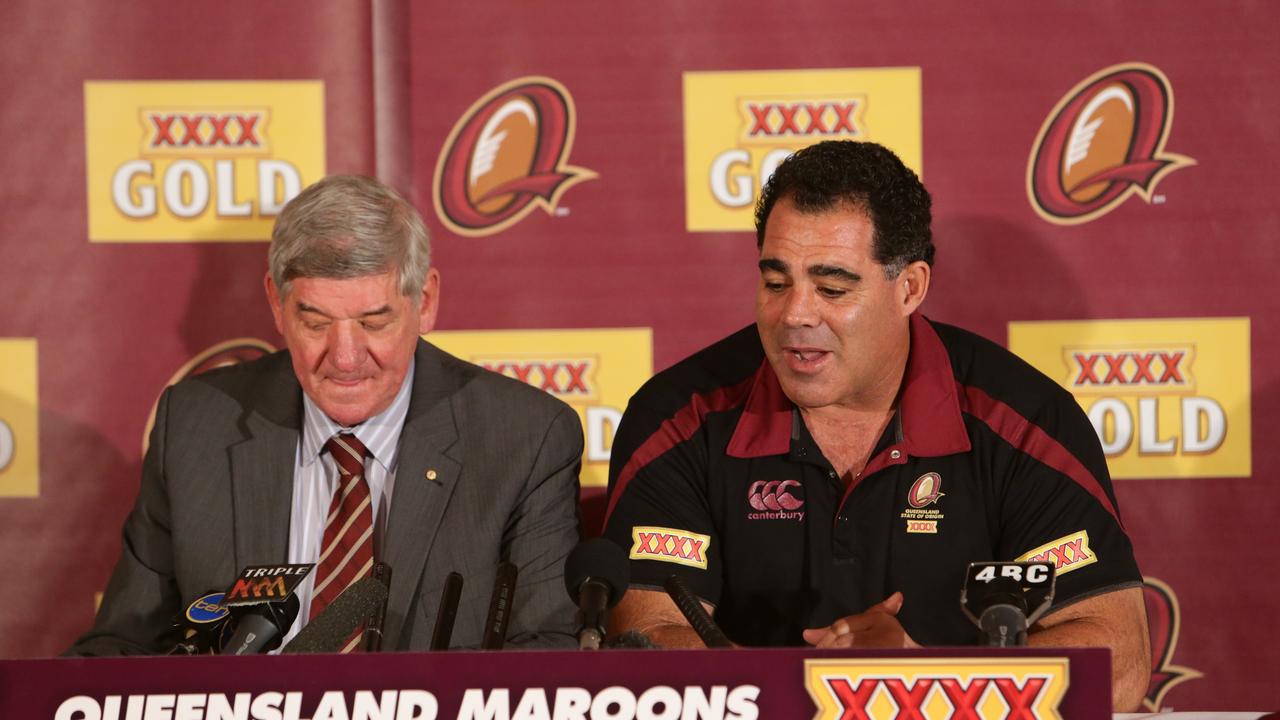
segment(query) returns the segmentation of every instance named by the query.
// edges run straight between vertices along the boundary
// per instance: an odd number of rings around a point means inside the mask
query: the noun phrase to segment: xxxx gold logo
[[[268,151],[264,130],[269,122],[270,108],[250,108],[234,111],[203,112],[186,109],[144,109],[142,113],[148,132],[144,139],[142,153],[159,153],[172,151],[175,156],[204,151],[214,152],[235,151],[246,153],[260,153]]]
[[[1246,477],[1251,474],[1251,421],[1250,322],[1248,318],[1171,318],[1153,319],[1014,322],[1009,325],[1009,348],[1071,392],[1089,419],[1099,439],[1112,478]]]
[[[593,357],[557,359],[479,358],[471,360],[484,368],[512,378],[566,400],[593,400],[596,395],[594,375],[598,360]]]
[[[1055,224],[1068,225],[1084,223],[1110,212],[1135,193],[1149,203],[1160,180],[1175,169],[1196,164],[1191,158],[1163,152],[1173,119],[1173,93],[1167,77],[1155,67],[1139,63],[1127,63],[1104,69],[1072,88],[1049,114],[1033,146],[1027,169],[1028,196],[1034,209],[1044,219]]]
[[[1198,395],[1195,365],[1198,347],[1194,343],[1147,346],[1134,343],[1126,347],[1071,347],[1063,349],[1071,375],[1070,390],[1079,397],[1098,397],[1088,411],[1108,455],[1116,455],[1128,449],[1136,436],[1139,452],[1144,455],[1173,454],[1180,443],[1159,431],[1160,398],[1164,395],[1177,402],[1180,409],[1178,423],[1182,452],[1198,454],[1215,452],[1226,439],[1228,421],[1226,409],[1218,398]],[[1130,396],[1136,405],[1137,413],[1131,413],[1118,396]]]
[[[824,140],[861,140],[878,142],[894,150],[907,166],[918,172],[922,171],[921,78],[919,67],[690,72],[683,75],[683,90],[686,226],[691,231],[720,231],[751,230],[754,220],[753,211],[758,193],[780,163],[793,152]]]
[[[90,240],[118,242],[268,240],[274,218],[303,187],[324,175],[325,142],[323,85],[318,82],[195,81],[169,82],[85,82],[85,126]]]
[[[740,101],[740,111],[744,120],[741,143],[778,142],[788,143],[799,139],[808,144],[822,140],[841,139],[855,139],[864,135],[861,116],[866,104],[865,96],[824,97],[770,99],[766,98],[746,99]]]
[[[433,198],[439,219],[453,232],[472,237],[491,235],[516,224],[538,206],[551,214],[566,190],[577,183],[597,177],[594,172],[565,164],[573,144],[576,120],[572,98],[564,86],[548,77],[524,77],[495,88],[473,104],[453,128],[441,151],[434,178]]]
[[[238,338],[216,344],[199,353],[178,369],[165,385],[166,388],[183,380],[217,368],[253,361],[274,352],[275,348],[270,344],[255,338]],[[148,449],[150,435],[155,422],[156,407],[154,403],[145,426],[142,441],[142,451],[145,456]]]
[[[1071,383],[1072,390],[1078,392],[1113,392],[1120,390],[1135,392],[1140,390],[1164,392],[1171,390],[1194,390],[1191,368],[1195,353],[1195,346],[1186,346],[1157,348],[1096,348],[1068,349],[1074,376]]]
[[[953,718],[1061,718],[1059,708],[1067,690],[1068,664],[1065,658],[987,660],[971,658],[931,658],[896,662],[886,659],[864,660],[805,660],[806,687],[818,710],[814,720],[915,718],[922,720],[949,720]]]

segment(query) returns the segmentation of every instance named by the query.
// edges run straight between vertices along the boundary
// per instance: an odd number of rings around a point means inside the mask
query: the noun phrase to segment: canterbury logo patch
[[[1076,533],[1051,541],[1024,554],[1016,559],[1017,561],[1054,562],[1058,576],[1098,561],[1097,554],[1090,548],[1088,532],[1083,530]]]
[[[641,526],[633,528],[633,543],[629,555],[631,559],[663,561],[702,569],[706,569],[708,564],[706,552],[710,544],[710,536],[669,528]]]

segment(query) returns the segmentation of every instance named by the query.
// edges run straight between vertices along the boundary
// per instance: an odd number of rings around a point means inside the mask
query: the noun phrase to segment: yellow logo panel
[[[38,431],[37,342],[33,339],[0,339],[0,497],[35,497],[39,495]]]
[[[1059,708],[1068,687],[1068,660],[1063,658],[1001,659],[963,658],[891,659],[863,659],[805,660],[806,688],[818,709],[813,720],[831,720],[854,717],[882,720],[905,717],[945,720],[955,717],[972,717],[988,719],[1021,718],[1061,718]]]
[[[204,81],[138,82],[86,82],[84,88],[89,240],[96,242],[168,242],[269,240],[273,221],[286,202],[325,174],[324,85],[319,81]]]
[[[691,231],[733,231],[754,229],[754,204],[762,186],[779,163],[792,152],[824,140],[845,139],[874,141],[890,148],[919,175],[922,171],[921,73],[919,68],[877,68],[863,69],[685,72],[683,79],[684,134],[687,229]]]
[[[652,331],[648,328],[620,329],[516,330],[479,331],[437,331],[430,334],[428,340],[451,354],[550,393],[573,407],[578,413],[586,434],[581,483],[583,487],[606,487],[608,480],[608,464],[614,435],[628,400],[652,374]]]
[[[1245,477],[1251,475],[1251,419],[1250,326],[1248,318],[1117,320],[1065,322],[1012,322],[1009,327],[1009,348],[1074,394],[1098,432],[1113,478],[1216,477]]]

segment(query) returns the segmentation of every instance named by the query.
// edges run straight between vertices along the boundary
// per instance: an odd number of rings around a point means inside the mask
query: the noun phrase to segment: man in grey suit
[[[318,563],[298,590],[302,608],[290,636],[345,587],[368,574],[375,558],[393,568],[383,649],[427,649],[446,575],[455,570],[467,580],[452,637],[454,646],[479,646],[496,568],[503,560],[516,564],[520,574],[506,643],[521,646],[572,645],[573,609],[561,584],[564,559],[578,538],[577,502],[582,430],[574,411],[543,392],[454,358],[419,338],[436,324],[441,275],[429,262],[429,241],[418,212],[394,191],[369,177],[333,176],[309,187],[287,205],[274,226],[265,285],[270,307],[288,350],[182,381],[166,390],[159,401],[138,499],[124,526],[122,551],[93,628],[70,649],[69,654],[126,654],[167,651],[174,617],[207,591],[225,589],[246,565]]]

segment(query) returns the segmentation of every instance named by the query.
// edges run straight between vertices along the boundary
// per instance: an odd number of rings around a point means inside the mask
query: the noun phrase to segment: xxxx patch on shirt
[[[1096,562],[1098,558],[1096,553],[1090,548],[1088,531],[1083,530],[1052,541],[1029,551],[1016,559],[1018,561],[1054,561],[1057,574],[1061,575]]]
[[[706,552],[710,544],[710,536],[670,528],[647,526],[637,526],[632,529],[633,543],[629,555],[631,559],[659,561],[706,569],[708,564]]]

